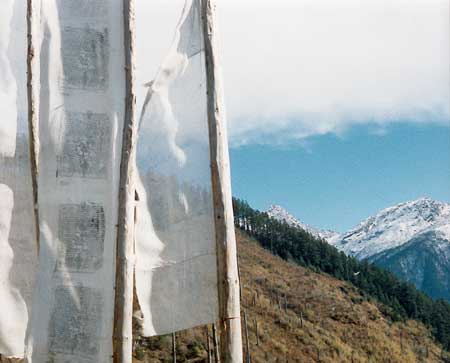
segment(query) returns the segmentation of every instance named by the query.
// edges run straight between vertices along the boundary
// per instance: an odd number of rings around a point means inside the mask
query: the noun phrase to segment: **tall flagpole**
[[[33,209],[36,235],[37,251],[39,254],[39,244],[40,236],[39,227],[38,194],[38,185],[37,181],[38,175],[38,163],[39,143],[38,128],[37,105],[38,94],[36,96],[36,85],[38,81],[39,73],[37,63],[38,54],[36,49],[35,38],[35,28],[37,23],[36,18],[35,0],[27,0],[27,91],[28,113],[29,148],[29,154],[31,171],[31,175],[33,199]]]
[[[217,253],[218,289],[219,297],[220,339],[221,363],[241,363],[243,358],[242,351],[242,340],[240,310],[240,303],[239,282],[237,260],[237,253],[232,205],[231,180],[225,113],[223,101],[219,56],[217,45],[217,35],[215,31],[215,0],[202,0],[202,17],[203,23],[207,81],[207,103],[211,162],[212,184],[214,207],[215,229]]]
[[[135,23],[134,0],[123,0],[124,34],[125,74],[125,110],[120,171],[119,199],[116,257],[115,317],[113,342],[114,354],[114,363],[132,363],[132,323],[133,301],[134,267],[134,207],[135,203],[134,168],[136,139],[137,133],[137,126],[135,119],[134,68],[134,35]]]

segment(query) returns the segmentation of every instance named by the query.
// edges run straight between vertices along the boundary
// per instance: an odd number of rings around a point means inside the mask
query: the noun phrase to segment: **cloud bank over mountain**
[[[450,79],[448,46],[449,42],[449,2],[444,0],[416,1],[397,0],[393,1],[355,0],[336,2],[329,0],[277,1],[235,0],[219,1],[218,8],[222,43],[225,86],[231,141],[234,146],[256,143],[280,143],[328,133],[340,134],[353,125],[368,124],[381,132],[391,123],[402,122],[449,124]],[[138,42],[138,53],[146,67],[137,74],[143,78],[152,78],[173,34],[169,30],[181,10],[182,1],[174,0],[162,7],[157,5],[162,1],[149,2],[138,0],[138,29],[145,29],[147,35],[145,47]]]

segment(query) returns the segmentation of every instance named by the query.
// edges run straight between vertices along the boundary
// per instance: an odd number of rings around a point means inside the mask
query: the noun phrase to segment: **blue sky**
[[[367,125],[353,127],[342,135],[330,134],[308,138],[300,142],[292,142],[282,146],[260,145],[248,145],[231,149],[233,192],[235,196],[245,199],[254,207],[263,210],[273,203],[281,205],[303,221],[314,226],[341,231],[345,231],[379,210],[400,202],[426,196],[450,203],[450,128],[442,125],[401,123],[393,125],[381,131]]]

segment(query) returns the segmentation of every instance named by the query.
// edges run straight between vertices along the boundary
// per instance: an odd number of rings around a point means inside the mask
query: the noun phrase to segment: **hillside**
[[[360,294],[357,289],[350,284],[293,264],[273,255],[245,234],[238,231],[238,248],[242,290],[242,304],[247,314],[250,347],[252,362],[330,362],[389,362],[393,363],[424,362],[445,362],[447,358],[442,358],[442,349],[432,341],[430,332],[420,323],[415,321],[393,322],[383,314],[375,302]],[[205,327],[177,333],[177,357],[179,362],[200,362],[207,361]],[[163,362],[170,362],[172,358],[171,336],[150,338],[136,338],[134,363]],[[256,344],[255,319],[258,325],[259,345]]]

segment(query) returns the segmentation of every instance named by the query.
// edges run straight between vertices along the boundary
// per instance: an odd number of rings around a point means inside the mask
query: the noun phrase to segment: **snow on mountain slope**
[[[430,231],[435,231],[441,240],[446,240],[450,241],[450,205],[446,203],[436,201],[429,198],[422,198],[417,200],[401,203],[395,206],[383,210],[362,222],[352,230],[342,235],[338,239],[333,241],[333,245],[347,254],[352,255],[360,259],[368,258],[387,250],[399,247],[411,240],[414,236]]]
[[[369,261],[381,267],[388,269],[402,279],[410,282],[433,298],[443,298],[450,301],[450,244],[448,238],[448,234],[443,234],[437,229],[429,229],[424,232],[416,234],[413,238],[406,243],[398,247],[389,249],[370,257]]]
[[[339,233],[329,230],[320,230],[302,222],[296,218],[285,209],[278,205],[271,205],[267,211],[267,214],[271,217],[281,222],[285,221],[289,226],[300,228],[308,232],[316,237],[325,239],[327,241],[332,244],[339,239]]]
[[[389,270],[402,279],[410,282],[433,298],[443,298],[450,301],[450,205],[427,198],[422,198],[417,200],[403,203],[383,210],[364,221],[351,231],[342,235],[334,244],[340,250],[359,259],[367,259],[371,262]]]
[[[304,229],[317,237],[321,237],[340,250],[359,259],[365,259],[391,271],[401,278],[414,284],[420,289],[434,298],[443,298],[450,301],[450,204],[437,201],[427,198],[423,198],[403,203],[385,209],[365,220],[353,229],[340,235],[334,232],[317,229],[301,222],[280,206],[271,206],[267,213],[272,217],[280,221],[286,221],[289,225]]]

